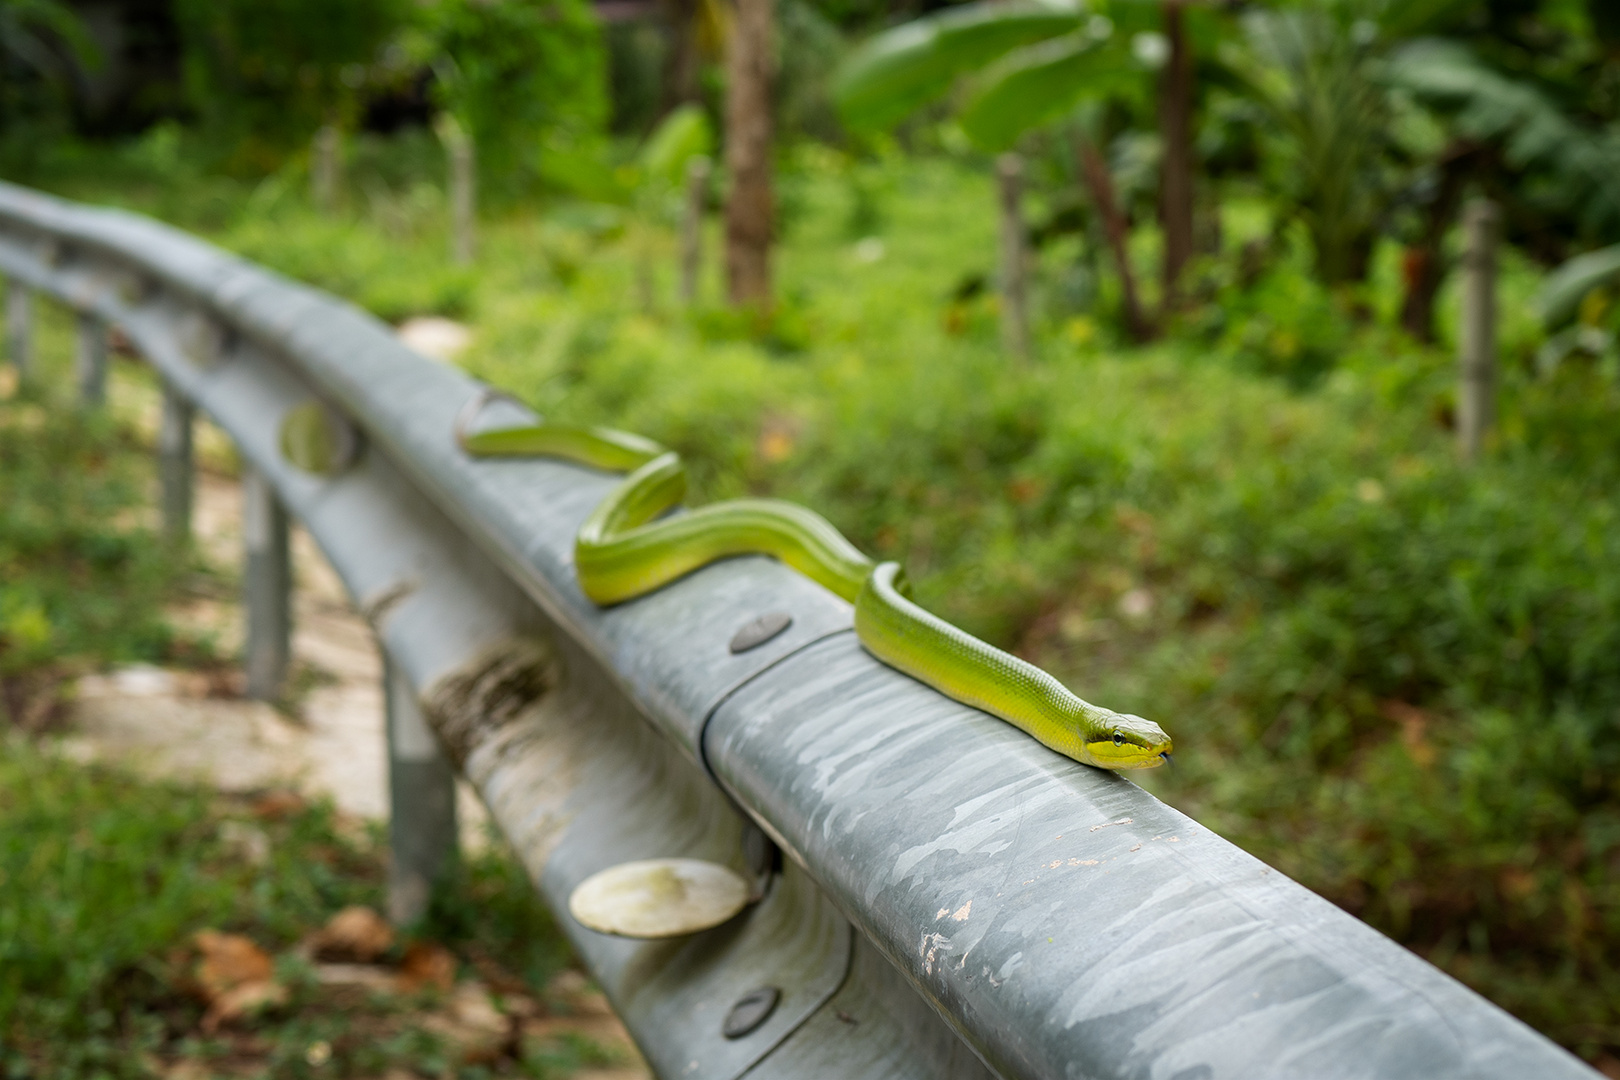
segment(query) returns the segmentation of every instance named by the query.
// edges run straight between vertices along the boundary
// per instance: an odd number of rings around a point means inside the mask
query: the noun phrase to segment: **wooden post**
[[[1465,207],[1463,223],[1464,238],[1461,327],[1459,337],[1459,378],[1457,424],[1459,452],[1465,461],[1476,461],[1495,419],[1496,315],[1495,289],[1496,267],[1496,248],[1499,212],[1494,203],[1478,198]]]
[[[245,600],[247,611],[247,637],[245,663],[248,697],[274,702],[282,697],[290,658],[292,586],[288,516],[267,478],[255,468],[245,465],[242,472],[243,530],[245,545]]]
[[[336,125],[325,124],[316,132],[312,145],[311,168],[311,198],[316,208],[325,214],[335,210],[339,183],[341,135]]]
[[[19,384],[27,383],[32,373],[32,338],[33,316],[32,290],[16,279],[7,282],[6,319],[7,356],[17,370]]]
[[[390,922],[403,927],[416,923],[427,913],[434,884],[456,865],[458,841],[454,773],[425,719],[409,681],[401,676],[385,656],[385,690],[390,796],[389,838],[391,851],[388,900]]]
[[[681,247],[681,300],[687,307],[695,304],[699,291],[702,257],[702,231],[712,166],[710,159],[705,156],[695,156],[687,162],[685,202],[682,224]]]
[[[770,255],[773,226],[770,83],[772,60],[772,0],[735,0],[733,23],[726,37],[727,86],[725,112],[725,147],[729,189],[726,205],[725,263],[729,303],[768,309],[772,295]]]
[[[81,404],[89,408],[97,408],[105,404],[108,348],[107,343],[107,329],[100,319],[90,313],[80,313],[77,318],[76,374]]]
[[[446,114],[439,121],[437,128],[448,157],[448,197],[451,219],[451,259],[455,265],[470,265],[474,260],[476,244],[476,168],[475,149],[472,139],[456,119]]]
[[[1001,321],[1003,341],[1008,351],[1020,359],[1028,358],[1031,344],[1028,311],[1027,279],[1028,271],[1028,240],[1021,209],[1024,168],[1023,161],[1018,155],[1009,153],[1000,156],[997,161],[1000,215],[1001,253]]]
[[[166,540],[174,547],[183,547],[190,538],[194,489],[193,436],[194,424],[194,409],[191,403],[170,384],[164,383],[162,414],[159,436],[159,458],[162,498],[163,529]]]
[[[1192,116],[1194,99],[1192,54],[1185,28],[1184,10],[1187,0],[1165,0],[1161,5],[1165,35],[1170,51],[1160,79],[1159,119],[1163,150],[1160,186],[1160,216],[1164,240],[1163,261],[1164,307],[1167,312],[1177,308],[1180,277],[1194,250],[1194,217]]]

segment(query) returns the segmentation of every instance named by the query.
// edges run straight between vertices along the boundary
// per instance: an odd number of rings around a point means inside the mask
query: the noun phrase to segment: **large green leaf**
[[[1590,291],[1620,279],[1620,244],[1579,255],[1564,263],[1548,276],[1536,298],[1545,325],[1551,330],[1575,318],[1581,302]]]
[[[1501,145],[1509,166],[1536,171],[1541,182],[1534,197],[1543,203],[1578,216],[1587,235],[1610,239],[1620,232],[1620,192],[1612,180],[1620,169],[1620,128],[1592,129],[1576,121],[1535,83],[1496,71],[1459,42],[1421,38],[1394,50],[1384,72],[1387,80],[1429,106],[1450,114],[1452,130],[1463,136]]]
[[[710,153],[711,137],[710,125],[701,107],[688,103],[673,110],[648,138],[641,151],[638,160],[643,175],[651,180],[673,186],[681,183],[688,159]]]
[[[1016,0],[1002,3],[974,2],[906,23],[867,40],[841,67],[835,79],[834,97],[842,118],[853,128],[877,129],[895,124],[922,105],[945,94],[961,75],[980,69],[1002,55],[1021,46],[1073,32],[1081,24],[1082,12],[1076,5]]]
[[[1004,149],[1027,130],[1067,113],[1084,97],[1101,97],[1134,90],[1148,73],[1118,46],[1100,43],[1092,34],[1082,32],[1020,48],[989,70],[960,115],[963,130],[976,142],[988,149]]]

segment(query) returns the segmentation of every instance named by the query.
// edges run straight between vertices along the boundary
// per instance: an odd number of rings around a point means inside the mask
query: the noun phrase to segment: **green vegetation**
[[[573,1032],[524,1034],[524,1018],[566,1015],[575,998],[549,988],[571,954],[519,865],[497,842],[468,860],[437,893],[427,917],[383,955],[379,978],[410,969],[413,944],[447,946],[451,974],[460,967],[496,993],[514,1034],[489,1046],[470,1044],[439,989],[390,991],[323,982],[305,945],[336,911],[351,905],[383,906],[387,848],[382,835],[280,791],[226,798],[195,786],[141,781],[115,769],[78,764],[56,746],[74,677],[105,665],[141,662],[217,665],[209,640],[190,640],[166,624],[164,604],[209,585],[207,568],[165,550],[154,533],[152,449],[119,410],[87,414],[74,405],[66,376],[72,322],[56,309],[39,307],[34,376],[20,389],[8,376],[0,390],[0,748],[0,1073],[15,1078],[150,1077],[184,1066],[202,1075],[367,1076],[398,1065],[442,1075],[564,1077],[585,1066],[617,1063],[623,1054]],[[286,995],[248,1023],[207,1024],[211,1001],[199,981],[198,932],[212,930],[253,942]]]
[[[1620,217],[1611,184],[1620,136],[1620,27],[1605,0],[1301,0],[1245,8],[1092,2],[1084,11],[967,5],[943,14],[883,4],[781,0],[786,47],[777,94],[775,303],[751,310],[721,306],[715,222],[700,302],[678,305],[673,217],[682,165],[651,132],[675,104],[696,148],[700,111],[724,148],[719,58],[729,6],[676,3],[673,30],[592,26],[573,5],[548,22],[528,0],[419,4],[364,64],[315,69],[306,117],[356,127],[384,105],[423,115],[350,138],[335,207],[311,207],[305,151],[228,139],[195,102],[111,139],[37,139],[63,81],[0,38],[8,106],[0,152],[10,177],[78,198],[146,210],[396,321],[430,312],[465,319],[476,333],[465,367],[555,415],[631,428],[678,449],[692,467],[696,501],[767,492],[815,506],[870,553],[903,561],[922,603],[974,632],[1047,665],[1095,701],[1157,719],[1177,738],[1177,767],[1142,778],[1154,791],[1462,978],[1588,1059],[1620,1070],[1620,359]],[[172,578],[137,530],[123,535],[125,570],[99,569],[94,553],[109,526],[62,501],[32,549],[0,530],[24,576],[4,578],[0,670],[12,683],[41,666],[171,654],[179,648],[146,613]],[[1482,194],[1503,208],[1498,422],[1477,465],[1459,465],[1455,443],[1457,218],[1465,199]],[[1032,356],[1017,361],[1000,346],[991,150],[1025,156],[1035,257]],[[92,418],[35,443],[26,401],[0,427],[6,493],[83,469],[85,507],[113,490],[123,435]],[[443,152],[430,130],[435,108],[477,134],[484,201],[478,265],[450,267]],[[511,82],[514,69],[548,79],[567,69],[567,95]],[[858,53],[856,36],[922,18]]]
[[[192,787],[136,781],[117,772],[75,764],[9,737],[0,749],[0,995],[0,1066],[8,1077],[149,1077],[185,1067],[200,1075],[369,1076],[397,1066],[439,1075],[565,1077],[583,1065],[615,1063],[619,1056],[583,1037],[519,1038],[519,1029],[469,1053],[467,1035],[444,1023],[443,992],[430,983],[401,991],[322,980],[306,943],[336,912],[351,905],[381,906],[386,878],[386,847],[378,832],[357,834],[323,804],[308,805],[275,793],[255,798],[226,798]],[[428,920],[377,958],[408,973],[421,942],[445,942],[450,970],[463,966],[505,997],[505,1015],[519,1017],[537,1008],[566,1009],[544,989],[569,958],[566,947],[519,867],[499,848],[474,857],[457,881],[443,889]],[[208,978],[198,959],[205,928],[248,943],[283,992],[249,1023],[211,1024]]]
[[[195,644],[176,639],[161,617],[161,602],[185,568],[174,566],[139,516],[149,469],[133,451],[129,432],[107,416],[82,413],[50,390],[61,384],[48,369],[39,382],[0,406],[0,591],[0,717],[25,731],[47,728],[57,717],[64,680],[105,663],[154,662],[195,650]],[[42,357],[61,356],[69,332],[65,319],[46,317],[39,331]]]
[[[618,424],[676,447],[694,466],[698,501],[759,492],[791,497],[824,511],[864,549],[905,562],[924,604],[977,633],[1047,664],[1092,698],[1161,720],[1178,739],[1178,767],[1144,783],[1591,1057],[1620,1044],[1611,982],[1620,954],[1620,802],[1617,797],[1620,619],[1620,533],[1615,530],[1620,388],[1603,365],[1569,363],[1545,377],[1533,365],[1542,334],[1528,308],[1538,275],[1512,260],[1504,276],[1505,408],[1492,458],[1473,470],[1457,465],[1448,425],[1455,361],[1397,331],[1393,249],[1381,248],[1358,315],[1310,278],[1310,245],[1287,230],[1252,283],[1235,282],[1251,237],[1271,231],[1262,202],[1233,205],[1226,249],[1195,268],[1209,301],[1188,311],[1169,342],[1125,350],[1118,327],[1073,310],[1063,294],[1064,251],[1045,255],[1041,355],[1020,367],[1000,353],[992,299],[960,295],[959,281],[982,271],[992,237],[989,186],[971,160],[861,162],[810,148],[783,175],[793,213],[782,251],[783,302],[767,324],[706,306],[684,313],[673,301],[673,249],[664,237],[655,309],[639,309],[635,263],[648,242],[608,209],[566,202],[490,224],[485,258],[457,302],[479,334],[465,365],[555,415]],[[296,199],[248,210],[213,233],[222,242],[295,273],[337,247],[379,253],[363,277],[313,276],[361,300],[402,289],[438,257],[441,208],[425,201],[415,230],[399,231],[382,196],[340,219],[321,218]]]

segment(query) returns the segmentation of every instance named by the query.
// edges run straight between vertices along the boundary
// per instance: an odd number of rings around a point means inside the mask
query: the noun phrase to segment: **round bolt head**
[[[769,1018],[780,1000],[780,991],[774,987],[761,987],[746,994],[734,1003],[722,1022],[722,1035],[728,1039],[737,1039],[752,1033]]]
[[[358,455],[358,440],[354,427],[346,420],[321,402],[307,401],[289,411],[283,419],[280,429],[280,448],[284,458],[306,472],[324,476],[334,476],[348,468]]]
[[[738,630],[730,642],[729,647],[731,653],[738,654],[760,646],[782,633],[792,624],[792,617],[784,612],[769,612],[751,621]]]
[[[623,863],[598,872],[579,884],[569,897],[569,912],[580,924],[599,932],[640,939],[666,938],[693,934],[725,923],[750,902],[750,887],[742,876],[724,866],[696,859],[666,858]]]

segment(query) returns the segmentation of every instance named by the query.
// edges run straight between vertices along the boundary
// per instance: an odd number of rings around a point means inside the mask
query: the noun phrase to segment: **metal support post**
[[[16,279],[8,282],[6,303],[7,347],[8,357],[17,370],[19,382],[26,383],[31,375],[32,359],[33,291]]]
[[[1496,345],[1496,248],[1499,212],[1495,204],[1482,198],[1468,203],[1463,220],[1464,242],[1457,423],[1459,452],[1466,462],[1477,458],[1495,419]]]
[[[426,721],[409,680],[401,675],[385,657],[385,687],[390,797],[389,837],[390,841],[389,918],[396,926],[407,926],[420,920],[427,912],[435,882],[455,867],[458,855],[454,772]]]
[[[702,257],[702,228],[712,168],[711,160],[705,156],[695,156],[686,163],[686,193],[681,235],[681,298],[683,303],[689,306],[695,303],[698,295]]]
[[[164,383],[163,402],[159,439],[159,451],[164,535],[170,544],[177,547],[185,544],[190,538],[194,490],[193,434],[194,422],[194,406],[170,384]]]
[[[291,572],[288,515],[266,477],[251,466],[245,466],[242,474],[243,528],[246,552],[245,597],[247,612],[247,638],[245,664],[248,697],[275,702],[282,696],[290,657],[291,619]]]
[[[107,329],[104,323],[93,314],[79,313],[77,321],[76,373],[80,400],[83,405],[92,408],[99,407],[105,403],[108,350],[107,343]]]
[[[1009,352],[1021,359],[1027,358],[1030,351],[1030,336],[1027,287],[1028,241],[1021,210],[1024,167],[1020,155],[1002,154],[997,160],[1001,229],[1001,323],[1004,343]]]

